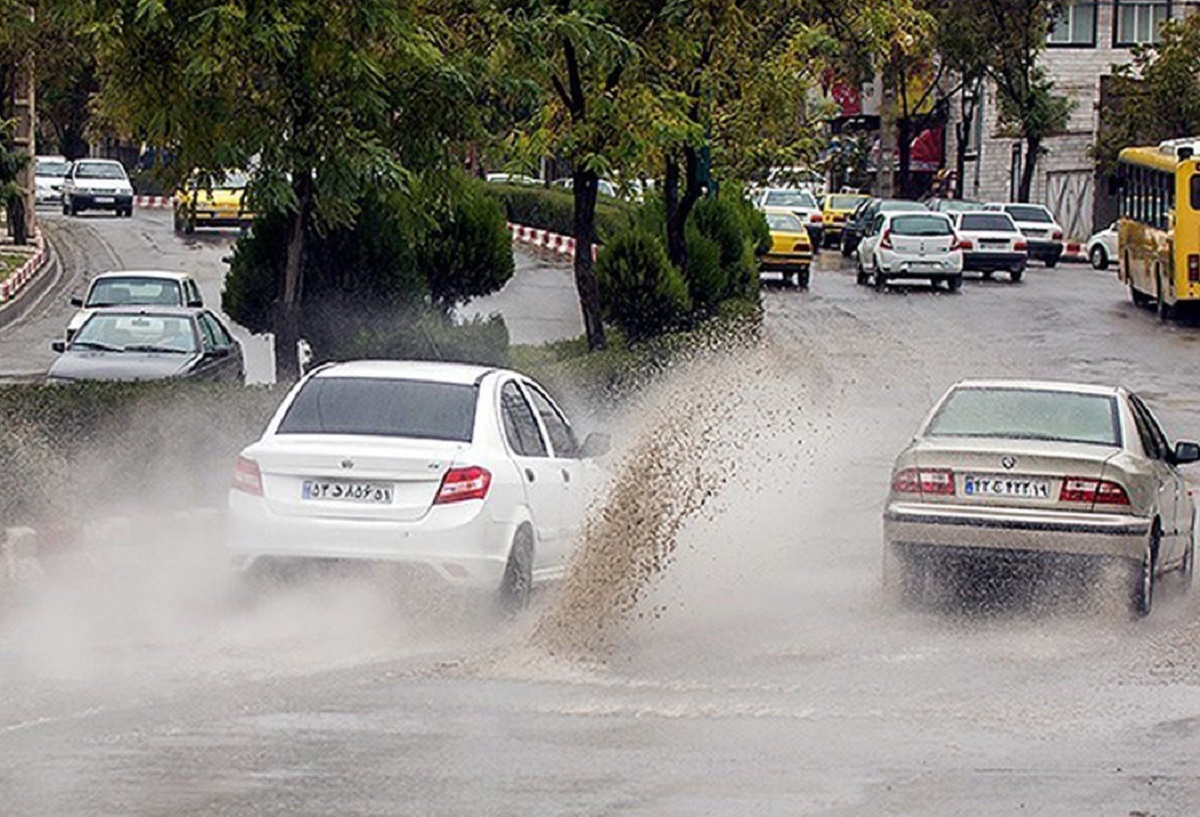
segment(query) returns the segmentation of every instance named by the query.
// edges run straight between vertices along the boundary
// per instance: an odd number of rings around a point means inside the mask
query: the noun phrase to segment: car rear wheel
[[[1058,263],[1059,258],[1048,258],[1044,261],[1046,268],[1055,268]]]
[[[1194,534],[1195,522],[1193,518],[1191,525],[1190,531],[1187,541],[1180,570],[1183,585],[1185,589],[1191,586],[1194,576],[1195,550],[1195,536]]]
[[[67,210],[67,214],[71,216],[77,216],[79,211],[74,201],[72,200],[68,203]]]
[[[1158,549],[1157,545],[1160,539],[1160,534],[1156,526],[1150,538],[1147,542],[1141,559],[1133,564],[1131,572],[1130,603],[1130,612],[1136,617],[1145,617],[1151,612],[1155,586],[1155,555]]]
[[[878,262],[875,262],[873,266],[873,285],[876,291],[882,292],[886,287],[887,283],[887,278],[886,276],[879,267]]]
[[[849,241],[843,238],[840,243],[840,250],[843,257],[850,257],[853,251],[853,250],[850,246]]]
[[[946,284],[949,291],[953,293],[958,293],[961,289],[963,280],[963,276],[961,274],[953,276],[946,279]]]
[[[808,289],[810,284],[811,272],[810,267],[803,267],[798,275],[798,287],[804,289]]]
[[[499,605],[503,613],[511,615],[528,607],[532,588],[532,572],[534,549],[532,533],[528,526],[522,526],[516,533],[506,566],[504,575],[499,591]]]
[[[856,281],[857,285],[864,286],[868,284],[870,280],[870,277],[866,271],[862,263],[861,258],[856,260]]]
[[[62,214],[65,216],[70,214],[70,208],[67,202],[64,200],[62,204]]]
[[[1106,251],[1102,245],[1097,245],[1091,250],[1090,257],[1090,262],[1094,269],[1099,270],[1107,269],[1109,261]]]
[[[1016,266],[1010,272],[1010,281],[1013,283],[1021,282],[1025,269],[1023,265]]]

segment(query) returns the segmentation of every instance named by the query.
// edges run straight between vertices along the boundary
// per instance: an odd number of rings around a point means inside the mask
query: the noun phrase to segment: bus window
[[[1200,171],[1192,175],[1190,179],[1190,207],[1195,210],[1200,210]]]

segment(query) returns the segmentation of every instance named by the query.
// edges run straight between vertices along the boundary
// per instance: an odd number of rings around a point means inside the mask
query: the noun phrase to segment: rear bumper
[[[973,508],[938,506],[920,503],[892,503],[884,512],[884,537],[889,545],[925,546],[993,551],[1002,550],[1140,559],[1151,530],[1151,521],[1143,517],[1120,514],[1086,513],[1007,508]]]
[[[789,272],[801,271],[810,267],[812,262],[812,255],[794,254],[787,255],[777,254],[768,254],[761,257],[759,265],[760,271],[771,272]]]
[[[69,196],[69,201],[78,211],[89,210],[119,210],[132,209],[133,201],[131,196],[115,195],[111,196],[87,194],[85,195],[76,193]]]
[[[1064,250],[1064,245],[1061,241],[1057,241],[1045,239],[1027,239],[1029,257],[1036,260],[1057,262],[1063,254]]]
[[[963,270],[961,258],[938,259],[937,261],[927,260],[922,262],[892,253],[885,252],[880,255],[880,270],[891,279],[902,278],[927,279],[937,279],[951,277],[961,274]]]
[[[417,521],[401,522],[323,517],[291,517],[272,513],[263,500],[238,491],[229,492],[229,536],[227,545],[233,569],[244,571],[271,560],[333,560],[382,563],[429,569],[448,584],[466,588],[495,589],[501,585],[513,532],[507,524],[491,519],[478,501],[438,508]]]
[[[217,227],[238,227],[251,224],[254,218],[252,214],[241,214],[224,211],[211,211],[197,210],[193,216],[194,224]]]
[[[996,271],[1009,271],[1024,268],[1028,257],[1025,253],[1013,252],[963,252],[963,266],[965,271],[991,272]]]

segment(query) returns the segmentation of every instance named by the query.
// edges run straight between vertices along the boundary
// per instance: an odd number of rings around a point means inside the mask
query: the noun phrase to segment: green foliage
[[[569,236],[574,234],[574,202],[572,192],[558,188],[548,189],[540,187],[501,184],[487,184],[488,193],[499,200],[504,206],[508,221]],[[596,206],[596,227],[598,239],[602,243],[613,234],[629,208],[624,202],[610,200],[598,200]]]
[[[507,228],[505,211],[501,204],[486,194],[482,183],[475,182],[464,186],[455,199],[446,217],[431,230],[416,246],[417,267],[424,274],[432,301],[445,311],[472,298],[498,291],[511,279],[514,269],[511,238]]]
[[[354,337],[346,358],[414,359],[419,360],[451,361],[493,366],[509,366],[509,334],[503,318],[497,314],[487,318],[478,317],[460,324],[448,323],[441,314],[421,310],[414,310],[406,315],[375,328],[361,330]]]
[[[679,326],[686,320],[692,307],[687,285],[679,271],[670,263],[661,238],[645,229],[634,227],[616,234],[602,249],[597,260],[597,274],[605,318],[622,330],[631,341],[638,341]]]
[[[1103,128],[1093,150],[1099,169],[1110,172],[1114,169],[1119,151],[1125,147],[1155,145],[1164,140],[1200,134],[1200,17],[1194,14],[1163,24],[1159,46],[1143,45],[1134,47],[1132,63],[1114,67],[1110,93],[1100,117]]]
[[[729,286],[729,276],[722,262],[722,247],[720,243],[704,234],[694,222],[687,225],[685,232],[687,254],[684,275],[693,304],[698,311],[705,313],[711,312],[725,296]]]

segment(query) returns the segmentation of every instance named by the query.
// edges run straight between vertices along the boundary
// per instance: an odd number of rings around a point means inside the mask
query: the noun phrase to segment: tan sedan
[[[1190,582],[1194,561],[1194,509],[1191,493],[1177,466],[1200,460],[1200,446],[1190,442],[1170,444],[1144,401],[1122,388],[1029,381],[966,381],[953,386],[932,409],[909,446],[897,457],[884,516],[886,587],[910,602],[924,597],[945,561],[1034,558],[1045,555],[1113,559],[1129,567],[1129,603],[1135,615],[1149,614],[1157,577],[1176,569]]]

